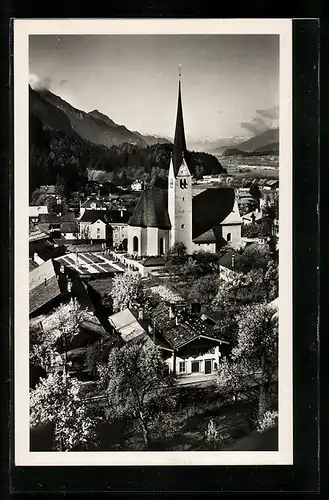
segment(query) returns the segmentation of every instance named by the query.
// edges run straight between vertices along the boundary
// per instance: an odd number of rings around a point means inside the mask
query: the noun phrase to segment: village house
[[[88,197],[86,201],[81,204],[80,205],[80,219],[83,214],[84,214],[86,210],[91,210],[95,211],[108,210],[108,205],[96,195],[91,195],[93,196]]]
[[[112,243],[112,229],[107,220],[106,215],[106,210],[102,208],[100,209],[89,209],[89,208],[84,211],[79,219],[80,240],[92,241],[96,240],[99,242],[105,242],[109,245],[113,244]]]
[[[226,355],[230,348],[229,342],[218,337],[215,325],[195,314],[188,312],[187,308],[177,305],[169,305],[162,303],[154,311],[151,318],[147,317],[143,311],[127,308],[109,317],[109,322],[116,333],[120,334],[124,342],[142,342],[146,345],[154,345],[160,348],[169,370],[180,379],[187,378],[192,381],[193,377],[208,378],[214,375],[219,365],[222,356]]]
[[[48,214],[48,209],[47,205],[44,205],[40,206],[29,206],[29,222],[32,223],[36,224],[38,222],[40,213],[41,214]]]

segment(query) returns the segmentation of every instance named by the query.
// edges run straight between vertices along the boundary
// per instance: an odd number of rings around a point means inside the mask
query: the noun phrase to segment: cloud
[[[48,77],[42,79],[36,74],[33,73],[29,75],[29,85],[35,90],[49,90],[51,86],[52,82],[52,78]]]
[[[68,80],[64,79],[62,79],[60,83],[60,86],[62,86],[66,84],[67,82],[68,84]]]
[[[250,133],[254,135],[257,135],[264,132],[269,129],[276,128],[279,126],[279,106],[274,107],[269,109],[261,110],[256,110],[256,117],[252,120],[248,122],[241,122],[241,127],[245,129]]]

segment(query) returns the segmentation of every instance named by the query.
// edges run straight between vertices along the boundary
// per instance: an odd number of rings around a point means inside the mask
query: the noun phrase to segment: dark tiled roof
[[[217,240],[213,230],[212,228],[210,229],[196,238],[193,239],[193,242],[196,243],[216,243]]]
[[[109,223],[128,223],[129,220],[132,214],[132,212],[131,211],[123,210],[124,211],[116,210],[111,210],[106,212],[106,218]]]
[[[62,215],[61,218],[61,222],[75,222],[76,219],[75,216],[74,212],[67,212],[67,213]]]
[[[160,256],[156,256],[152,257],[147,257],[142,263],[145,267],[160,266],[164,265],[165,264],[165,260],[164,257]]]
[[[30,314],[33,313],[46,304],[60,295],[60,291],[55,272],[52,261],[50,260],[36,268],[29,273],[29,292],[30,310]]]
[[[235,200],[235,193],[233,188],[218,188],[216,189],[207,189],[192,198],[192,238],[194,240],[208,231],[215,226],[220,225],[223,220],[232,212]]]
[[[85,210],[85,211],[80,219],[81,222],[86,222],[93,223],[99,220],[103,221],[104,223],[108,222],[106,220],[106,211],[104,210]]]
[[[179,80],[178,99],[177,114],[174,140],[173,149],[173,158],[172,156],[174,172],[175,176],[176,176],[182,163],[183,156],[185,156],[187,151],[185,134],[184,127],[183,115],[181,93],[181,84]]]
[[[155,187],[152,190],[144,190],[136,206],[133,214],[128,223],[130,226],[147,227],[156,227],[162,229],[170,229],[171,225],[167,208],[167,190],[166,190]]]
[[[216,338],[214,330],[211,325],[204,323],[198,316],[189,314],[182,318],[177,326],[175,320],[169,318],[169,313],[168,306],[161,304],[154,310],[154,321],[155,327],[161,334],[164,339],[172,348],[177,349],[199,337],[200,336],[204,336],[214,338],[214,340],[220,340]]]
[[[39,214],[38,220],[42,223],[60,223],[60,219],[58,215],[53,213],[50,213],[46,214]]]
[[[112,286],[112,278],[108,278],[106,279],[102,279],[89,281],[88,285],[101,295],[101,296],[106,295],[111,292]]]
[[[61,222],[60,231],[63,233],[76,233],[78,230],[78,225],[76,221],[75,220],[71,222]]]
[[[92,197],[88,199],[83,203],[81,204],[81,208],[86,208],[90,207],[92,203],[95,203],[96,205],[96,207],[105,207],[106,205],[103,201],[99,200],[95,197]]]

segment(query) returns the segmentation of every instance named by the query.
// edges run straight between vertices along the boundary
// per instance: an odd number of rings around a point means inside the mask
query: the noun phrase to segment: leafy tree
[[[269,406],[269,397],[271,389],[276,380],[278,364],[278,321],[273,309],[263,303],[250,306],[245,306],[237,318],[238,329],[237,332],[237,345],[233,349],[230,359],[223,366],[223,370],[219,366],[219,381],[222,387],[227,386],[237,392],[248,385],[250,386],[255,385],[259,386],[258,405],[258,419],[260,419]]]
[[[270,248],[267,244],[262,245],[255,243],[245,247],[235,258],[235,270],[239,272],[247,273],[252,269],[260,268],[265,269],[268,263],[271,258]]]
[[[110,295],[112,299],[113,309],[115,311],[119,311],[124,309],[128,307],[137,307],[143,305],[144,295],[140,272],[127,270],[122,275],[118,275],[113,278],[112,284],[112,288]]]
[[[264,282],[266,287],[267,293],[267,299],[271,301],[278,297],[278,266],[276,262],[272,260],[270,260],[267,265],[266,272],[265,270]]]
[[[267,222],[265,221],[259,223],[243,224],[241,229],[243,230],[241,232],[243,237],[252,238],[265,238],[269,236],[270,236],[270,228]]]
[[[136,421],[142,433],[145,449],[150,447],[150,424],[158,414],[174,409],[176,402],[175,391],[175,381],[169,373],[158,348],[154,347],[147,347],[141,343],[126,344],[122,349],[114,348],[110,353],[107,367],[100,370],[101,383],[106,389],[112,415],[116,418],[131,418]]]
[[[195,271],[199,276],[201,276],[212,273],[219,270],[219,254],[205,251],[197,251],[199,252],[194,252],[192,256],[193,260],[196,264]]]
[[[61,304],[53,313],[47,321],[43,322],[43,330],[39,331],[38,335],[34,334],[34,342],[32,337],[30,357],[30,361],[39,365],[48,370],[60,356],[59,352],[64,352],[64,359],[63,368],[65,372],[67,368],[67,360],[66,355],[70,347],[73,337],[79,333],[81,325],[87,317],[87,311],[82,308],[76,299],[71,299],[69,303]]]
[[[96,440],[96,427],[98,419],[97,415],[93,414],[79,394],[80,384],[76,379],[72,379],[64,374],[52,373],[46,378],[41,379],[35,389],[30,392],[30,423],[31,427],[36,427],[41,424],[49,423],[53,424],[54,434],[54,443],[56,451],[68,451],[74,449],[85,449]]]
[[[169,249],[166,255],[166,260],[167,264],[172,265],[182,265],[186,264],[188,259],[186,246],[182,243],[181,242],[177,242]]]
[[[207,275],[193,281],[192,287],[190,290],[189,299],[197,302],[204,306],[207,310],[210,308],[216,295],[218,291],[218,277],[215,275]]]

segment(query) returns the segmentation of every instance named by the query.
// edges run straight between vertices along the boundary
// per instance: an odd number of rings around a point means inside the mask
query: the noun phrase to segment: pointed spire
[[[174,172],[176,176],[182,162],[183,158],[186,152],[186,143],[184,127],[182,106],[181,91],[181,83],[180,79],[181,75],[181,65],[179,65],[179,79],[178,98],[178,102],[175,132],[173,150],[173,162]]]

